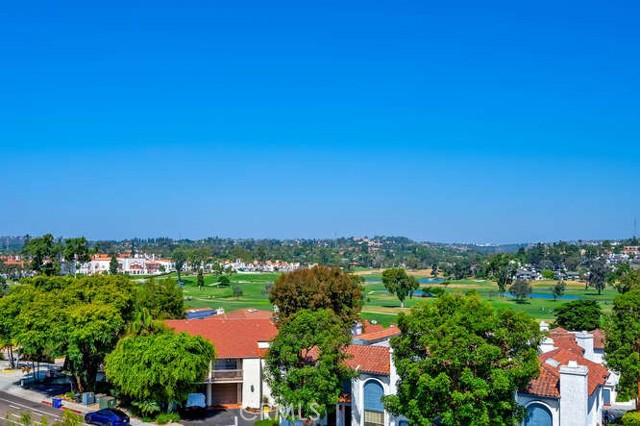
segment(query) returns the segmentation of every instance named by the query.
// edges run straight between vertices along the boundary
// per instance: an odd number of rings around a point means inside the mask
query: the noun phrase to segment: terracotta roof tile
[[[605,346],[605,337],[604,332],[600,329],[596,329],[588,332],[594,336],[594,349],[604,350]]]
[[[588,394],[591,395],[598,387],[604,385],[609,374],[608,370],[604,366],[588,360],[582,356],[582,351],[573,349],[560,348],[540,355],[539,358],[541,365],[539,377],[531,381],[523,393],[542,396],[555,397],[560,397],[560,367],[567,365],[570,361],[574,361],[579,365],[588,367]]]
[[[375,331],[368,332],[358,335],[354,335],[353,338],[361,341],[365,341],[372,342],[384,340],[391,337],[401,334],[400,329],[392,325],[388,328],[382,328]]]
[[[534,395],[550,397],[560,397],[559,388],[559,371],[543,362],[541,364],[539,377],[531,381],[523,393]]]
[[[189,320],[169,320],[165,322],[169,327],[179,332],[185,332],[192,335],[199,335],[211,341],[216,349],[216,357],[221,358],[263,358],[266,351],[258,347],[258,342],[268,342],[273,340],[277,334],[277,328],[270,319],[260,318],[252,319],[242,318],[232,319],[224,318],[224,314],[206,318]]]
[[[348,346],[347,346],[345,350],[349,357],[344,361],[350,368],[354,369],[358,368],[358,371],[376,374],[390,375],[390,361],[389,348],[387,347],[364,345],[353,344]]]

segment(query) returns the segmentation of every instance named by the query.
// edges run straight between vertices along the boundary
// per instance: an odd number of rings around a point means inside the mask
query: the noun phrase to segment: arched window
[[[548,408],[540,404],[533,403],[528,406],[526,410],[525,426],[553,426],[552,415]]]
[[[364,386],[364,426],[384,426],[384,409],[382,401],[384,394],[383,388],[381,384],[374,380],[368,380]]]

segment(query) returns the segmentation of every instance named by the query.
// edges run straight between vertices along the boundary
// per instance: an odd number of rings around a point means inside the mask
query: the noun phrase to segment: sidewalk
[[[27,388],[20,386],[20,382],[24,375],[20,369],[10,370],[6,370],[9,366],[8,361],[0,361],[0,390],[32,402],[40,403],[50,406],[52,405],[52,398],[58,394],[55,391],[55,386],[49,389],[36,390]],[[81,415],[83,418],[86,413],[99,410],[98,404],[83,405],[83,404],[62,400],[62,409],[66,409]],[[131,426],[156,426],[155,424],[144,422],[137,418],[131,417]]]

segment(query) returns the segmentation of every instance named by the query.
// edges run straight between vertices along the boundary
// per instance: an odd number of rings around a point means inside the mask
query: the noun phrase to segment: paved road
[[[49,421],[49,424],[58,419],[62,414],[61,410],[51,408],[43,404],[30,401],[5,392],[0,392],[0,417],[4,420],[8,413],[12,413],[12,418],[18,419],[19,415],[26,412],[31,412],[33,420],[39,422],[42,416],[46,416]],[[8,422],[4,421],[5,425]]]

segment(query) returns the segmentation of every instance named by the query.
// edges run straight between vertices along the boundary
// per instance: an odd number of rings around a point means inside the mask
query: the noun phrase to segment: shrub
[[[622,425],[625,426],[640,426],[640,412],[628,412],[623,415],[622,420]]]
[[[174,412],[175,413],[162,413],[157,416],[155,420],[156,424],[164,424],[177,422],[181,419],[180,418],[179,414]]]
[[[262,420],[258,420],[254,422],[254,426],[279,426],[279,422],[277,420],[271,419],[266,419]]]

